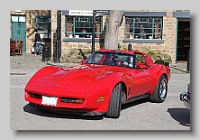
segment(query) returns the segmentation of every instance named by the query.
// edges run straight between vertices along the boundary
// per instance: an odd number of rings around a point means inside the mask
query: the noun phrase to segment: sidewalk
[[[13,73],[15,74],[19,73],[17,74],[23,74],[27,72],[27,70],[36,70],[46,65],[45,63],[41,61],[42,56],[35,56],[31,54],[25,53],[24,53],[21,55],[10,56],[10,73],[13,74]]]
[[[176,64],[171,64],[170,66],[172,74],[173,73],[188,73],[187,68],[187,62],[183,62],[179,63],[179,62]]]
[[[43,62],[42,60],[42,56],[35,56],[31,54],[27,53],[23,53],[22,55],[10,56],[10,74],[24,74],[28,71],[26,70],[38,70],[43,67],[49,65],[66,66],[66,67],[71,66],[78,65],[78,63],[63,63],[65,62],[56,63],[52,60],[47,61]],[[187,67],[187,63],[178,63],[176,64],[172,64],[170,65],[172,74],[173,73],[186,73]]]
[[[42,61],[42,57],[41,55],[35,56],[29,53],[24,53],[21,55],[10,56],[10,74],[13,75],[11,74],[16,74],[20,75],[27,74],[25,73],[29,70],[38,70],[43,67],[49,65],[54,65],[71,66],[76,65],[78,64],[68,63],[54,63],[53,60],[46,61],[44,62]]]

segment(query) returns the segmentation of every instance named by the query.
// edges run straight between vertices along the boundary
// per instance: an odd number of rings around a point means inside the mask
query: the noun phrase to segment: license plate
[[[57,97],[53,97],[43,96],[42,99],[42,103],[43,105],[56,106],[57,104]]]

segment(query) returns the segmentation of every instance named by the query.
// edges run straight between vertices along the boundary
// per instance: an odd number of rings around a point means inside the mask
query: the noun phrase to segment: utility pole
[[[56,63],[60,63],[61,51],[61,10],[57,10],[57,32],[56,30],[57,34],[56,47]]]

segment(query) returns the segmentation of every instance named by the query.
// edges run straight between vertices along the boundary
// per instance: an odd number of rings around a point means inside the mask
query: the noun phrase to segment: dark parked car
[[[187,92],[184,92],[180,94],[180,100],[183,101],[185,106],[189,109],[190,109],[190,82],[187,86]]]

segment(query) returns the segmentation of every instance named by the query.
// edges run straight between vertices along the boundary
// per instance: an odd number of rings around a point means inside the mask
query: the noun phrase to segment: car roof
[[[143,52],[138,51],[140,50],[118,50],[106,49],[102,48],[97,51],[99,52],[110,52],[119,53],[132,54],[137,53],[135,52],[142,54],[146,54]]]

